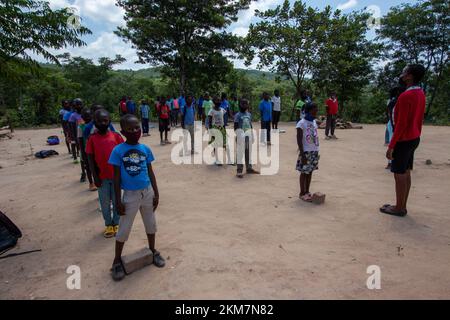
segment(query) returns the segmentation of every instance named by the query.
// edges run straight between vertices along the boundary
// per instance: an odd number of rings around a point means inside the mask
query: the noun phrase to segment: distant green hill
[[[161,78],[160,68],[154,67],[156,68],[146,68],[138,70],[122,69],[114,70],[113,72],[121,74],[132,74],[139,77],[150,78]],[[265,79],[266,80],[274,80],[278,76],[275,74],[270,72],[266,72],[252,69],[235,69],[244,73],[248,78],[255,80]],[[47,63],[41,63],[40,65],[45,68],[53,69],[58,70],[60,67],[55,64]]]

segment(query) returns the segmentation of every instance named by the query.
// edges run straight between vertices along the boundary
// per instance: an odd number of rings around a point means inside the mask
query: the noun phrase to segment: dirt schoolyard
[[[157,247],[166,259],[166,268],[146,267],[115,284],[109,273],[114,253],[114,239],[103,238],[103,220],[98,208],[97,193],[88,192],[88,185],[79,183],[80,166],[73,164],[63,143],[55,148],[61,155],[46,159],[34,159],[33,153],[50,147],[45,145],[46,137],[55,134],[61,136],[61,129],[18,130],[13,138],[0,140],[0,210],[7,214],[23,231],[18,247],[8,253],[39,249],[43,251],[0,260],[0,299],[376,299],[450,299],[450,127],[425,127],[421,145],[417,153],[407,218],[397,218],[380,214],[378,208],[385,203],[395,202],[393,175],[385,170],[384,125],[366,125],[363,130],[337,130],[339,141],[325,141],[321,130],[321,155],[320,170],[313,175],[312,190],[327,194],[326,204],[320,206],[305,203],[298,199],[299,187],[295,164],[297,157],[296,137],[294,124],[280,124],[287,132],[280,135],[280,171],[275,176],[246,176],[242,181],[235,178],[236,167],[220,167],[201,165],[175,165],[170,161],[171,146],[159,146],[159,134],[154,130],[140,141],[151,147],[156,157],[154,167],[161,195],[157,216],[158,222]],[[125,245],[125,255],[147,246],[142,220],[138,214],[129,242]],[[366,285],[368,277],[367,268],[373,265],[379,266],[381,271],[381,290],[369,290]],[[81,273],[81,289],[69,290],[66,284],[68,266],[79,266]],[[424,164],[427,159],[432,159],[432,165]]]

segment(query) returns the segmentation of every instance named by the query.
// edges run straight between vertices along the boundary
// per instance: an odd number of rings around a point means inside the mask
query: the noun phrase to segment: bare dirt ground
[[[120,283],[114,283],[109,274],[113,256],[114,240],[102,238],[103,220],[97,209],[97,194],[88,191],[87,185],[79,182],[79,165],[73,165],[64,145],[56,146],[59,156],[42,160],[35,159],[30,153],[49,148],[45,145],[46,137],[55,134],[61,135],[61,129],[17,131],[13,139],[0,141],[0,207],[24,232],[18,247],[9,253],[38,249],[44,251],[0,260],[0,299],[335,299],[450,299],[450,151],[448,127],[425,127],[421,146],[417,152],[408,217],[401,219],[380,214],[378,209],[382,204],[394,201],[393,176],[385,170],[384,125],[364,126],[363,130],[337,131],[339,141],[325,141],[321,130],[321,156],[320,169],[313,177],[312,190],[327,193],[326,205],[318,206],[299,201],[298,174],[295,170],[296,148],[294,124],[282,124],[288,132],[281,135],[281,167],[278,175],[245,177],[241,182],[235,176],[235,167],[209,167],[205,165],[177,166],[170,162],[170,146],[160,147],[155,129],[151,137],[141,140],[152,148],[157,160],[154,165],[162,199],[157,214],[159,230],[156,244],[168,262],[166,268],[160,269],[150,266],[133,274]],[[131,237],[125,248],[125,253],[133,252],[147,245],[141,218],[137,216]],[[77,264],[81,269],[81,290],[68,290],[66,286],[66,268]],[[367,290],[367,270],[371,264],[381,267],[381,290]],[[426,159],[432,159],[433,165],[425,165]]]

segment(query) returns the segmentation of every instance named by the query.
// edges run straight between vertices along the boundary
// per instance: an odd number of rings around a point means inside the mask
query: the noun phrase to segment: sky
[[[119,37],[113,34],[117,27],[125,24],[123,18],[124,11],[115,5],[116,0],[48,0],[52,9],[56,9],[64,7],[71,7],[76,9],[77,14],[81,17],[83,25],[87,27],[92,31],[92,35],[85,36],[83,39],[87,44],[87,46],[74,48],[70,47],[57,51],[57,53],[70,52],[72,56],[80,56],[93,59],[95,62],[100,57],[109,57],[113,58],[118,53],[128,60],[121,65],[114,67],[117,69],[131,69],[136,70],[151,67],[150,65],[136,64],[137,58],[136,52],[131,46],[131,44],[125,42]],[[319,1],[305,0],[308,5],[321,9],[328,5],[335,9],[339,9],[346,13],[356,10],[361,10],[365,8],[373,8],[372,12],[383,15],[388,12],[390,7],[406,2],[410,3],[415,1],[395,0],[317,0]],[[239,13],[237,22],[231,25],[228,29],[235,34],[242,36],[246,35],[249,25],[258,21],[254,16],[255,9],[262,11],[272,9],[281,4],[285,0],[258,0],[251,3],[250,8]],[[250,67],[245,67],[243,61],[233,60],[235,67],[255,69],[257,63],[253,63]],[[374,31],[368,33],[369,38],[374,35]],[[43,61],[41,57],[37,57],[38,61]]]

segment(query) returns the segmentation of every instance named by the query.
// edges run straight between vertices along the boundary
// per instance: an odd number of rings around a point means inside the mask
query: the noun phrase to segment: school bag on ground
[[[60,155],[54,150],[43,150],[36,153],[35,152],[35,157],[38,158],[42,159],[55,155]]]
[[[52,145],[59,145],[60,142],[58,136],[49,136],[47,139],[47,144]]]
[[[2,254],[8,250],[16,246],[18,239],[22,237],[22,234],[19,228],[4,214],[0,210],[0,254]]]

